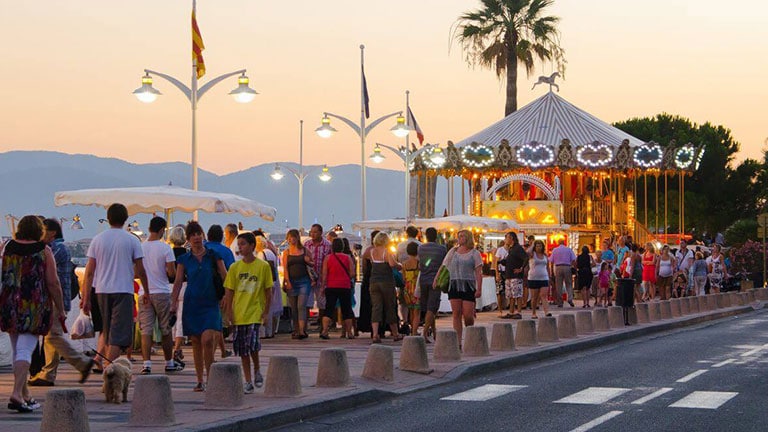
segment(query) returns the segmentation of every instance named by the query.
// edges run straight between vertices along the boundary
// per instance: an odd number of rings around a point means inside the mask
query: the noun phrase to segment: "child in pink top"
[[[609,266],[607,262],[602,262],[600,270],[598,277],[599,289],[598,298],[598,302],[597,307],[608,306],[608,290],[610,286],[610,270]]]

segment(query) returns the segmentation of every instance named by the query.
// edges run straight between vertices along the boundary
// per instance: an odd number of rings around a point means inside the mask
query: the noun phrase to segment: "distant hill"
[[[12,214],[18,217],[28,214],[70,218],[79,213],[86,228],[80,231],[69,229],[70,223],[64,222],[65,238],[69,240],[91,237],[107,226],[98,224],[98,218],[105,218],[105,210],[97,207],[70,206],[54,207],[53,200],[56,191],[92,188],[173,185],[191,187],[190,164],[179,162],[136,164],[117,159],[78,154],[74,155],[47,151],[13,151],[0,154],[0,211],[3,215]],[[298,183],[288,171],[285,178],[278,182],[270,178],[275,163],[269,163],[221,176],[200,169],[199,188],[203,190],[230,192],[278,208],[277,219],[272,223],[256,218],[244,218],[239,215],[231,215],[200,213],[200,220],[203,226],[242,221],[246,229],[260,227],[269,232],[284,232],[287,227],[296,227],[298,220]],[[360,169],[358,165],[330,166],[334,179],[324,184],[313,174],[304,181],[304,223],[307,227],[316,221],[329,228],[338,223],[351,230],[351,223],[360,219]],[[381,219],[404,216],[403,172],[367,167],[367,210],[369,219]],[[438,180],[436,210],[440,215],[447,204],[445,179]],[[136,219],[142,229],[146,229],[150,214],[132,215],[129,221]],[[190,218],[190,214],[176,213],[173,222],[182,224]],[[7,223],[0,228],[0,235],[9,236],[9,228]],[[298,169],[297,163],[279,163]],[[456,202],[460,206],[460,189],[457,185],[458,196]]]

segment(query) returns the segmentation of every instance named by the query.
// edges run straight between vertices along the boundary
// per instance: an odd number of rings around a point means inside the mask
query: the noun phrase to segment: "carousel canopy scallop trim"
[[[455,144],[449,141],[445,151],[446,161],[442,168],[427,165],[420,156],[414,162],[413,171],[436,175],[469,177],[475,174],[490,176],[500,176],[515,173],[545,170],[560,171],[622,171],[628,174],[649,171],[676,172],[692,172],[697,168],[703,154],[703,147],[690,144],[681,145],[671,142],[665,146],[652,142],[645,143],[584,111],[552,92],[548,93],[485,129]]]

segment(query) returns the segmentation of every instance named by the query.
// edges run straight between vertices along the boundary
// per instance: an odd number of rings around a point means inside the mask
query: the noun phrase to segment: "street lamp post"
[[[367,92],[363,70],[364,60],[364,45],[360,45],[361,71],[361,108],[360,123],[358,124],[348,118],[328,112],[324,112],[321,126],[316,129],[317,134],[323,138],[329,138],[336,130],[330,124],[330,117],[338,119],[347,125],[356,132],[360,139],[361,149],[361,216],[362,220],[367,220],[366,209],[366,176],[365,153],[365,140],[370,131],[387,119],[398,115],[397,124],[390,130],[399,137],[405,137],[408,133],[408,129],[401,111],[395,112],[381,117],[371,122],[370,125],[366,126],[366,94]]]
[[[145,74],[142,80],[142,85],[132,93],[142,102],[147,103],[154,102],[161,93],[152,87],[152,76],[158,76],[168,81],[181,91],[190,102],[192,118],[191,158],[192,172],[192,190],[198,190],[197,130],[196,125],[196,115],[198,102],[207,91],[220,82],[228,78],[239,74],[238,87],[230,92],[237,102],[244,103],[251,102],[258,93],[249,87],[249,80],[246,75],[246,68],[221,75],[208,82],[198,89],[197,63],[193,60],[193,69],[191,81],[191,85],[188,87],[177,79],[169,75],[148,69],[144,70]]]
[[[410,168],[415,158],[427,152],[430,152],[429,159],[433,168],[438,168],[446,161],[443,152],[437,145],[429,144],[415,150],[411,150],[407,145],[397,148],[376,142],[376,145],[370,158],[373,162],[378,164],[385,160],[385,156],[381,152],[382,148],[386,149],[398,156],[403,162],[405,166],[405,219],[407,224],[410,220],[411,215],[410,208]]]
[[[299,230],[303,229],[303,190],[304,180],[315,170],[312,170],[305,172],[303,162],[303,120],[300,120],[300,135],[299,170],[295,170],[287,166],[276,165],[271,177],[277,181],[281,180],[284,176],[282,169],[289,171],[297,180],[299,184],[298,203],[298,226]],[[328,169],[327,165],[323,165],[318,177],[321,181],[326,182],[330,181],[332,177]]]

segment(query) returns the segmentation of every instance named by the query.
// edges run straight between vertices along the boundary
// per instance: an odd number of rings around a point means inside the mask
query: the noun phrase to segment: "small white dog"
[[[103,377],[103,393],[105,394],[106,402],[110,402],[118,404],[122,402],[127,402],[127,396],[132,374],[130,361],[125,358],[121,357],[109,364],[104,368]]]

